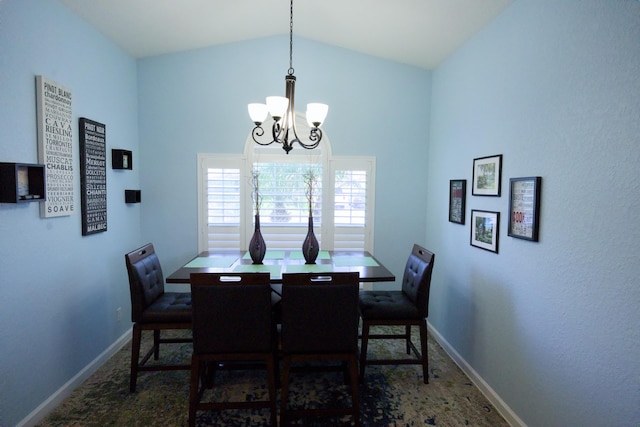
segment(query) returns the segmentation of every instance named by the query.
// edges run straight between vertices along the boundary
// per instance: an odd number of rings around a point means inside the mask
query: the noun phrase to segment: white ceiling
[[[298,36],[427,69],[432,69],[465,41],[511,4],[513,0],[295,0],[294,5],[294,59],[295,55],[295,37]],[[289,33],[289,1],[285,0],[59,0],[132,55],[138,58],[219,44]]]

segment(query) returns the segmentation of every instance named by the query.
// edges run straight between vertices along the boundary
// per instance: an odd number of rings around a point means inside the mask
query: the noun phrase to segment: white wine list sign
[[[72,95],[70,90],[42,76],[36,76],[37,127],[38,143],[38,161],[46,166],[46,201],[40,203],[40,216],[44,218],[70,215],[74,213],[74,190],[73,186],[74,174],[72,115]]]

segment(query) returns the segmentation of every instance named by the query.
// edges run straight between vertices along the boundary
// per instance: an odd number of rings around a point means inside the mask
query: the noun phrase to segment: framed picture
[[[465,210],[466,188],[466,180],[450,180],[449,203],[449,221],[460,224],[465,224]]]
[[[540,205],[541,177],[524,177],[522,178],[511,178],[509,192],[509,214],[508,235],[512,237],[533,241],[538,241],[539,217]]]
[[[493,252],[498,254],[499,230],[499,221],[500,213],[496,212],[479,210],[471,210],[471,227],[470,245]]]
[[[493,156],[484,157],[474,159],[473,164],[473,176],[472,195],[477,196],[501,196],[501,177],[502,155],[495,155]]]

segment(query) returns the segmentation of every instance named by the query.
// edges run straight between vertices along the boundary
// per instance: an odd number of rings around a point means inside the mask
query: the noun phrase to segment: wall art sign
[[[508,235],[512,237],[533,241],[538,241],[538,237],[540,205],[541,177],[525,177],[521,178],[510,178],[509,205],[509,218]]]
[[[477,196],[500,196],[501,192],[501,177],[502,155],[495,155],[493,156],[484,157],[474,159],[473,164],[473,176],[472,195]]]
[[[471,210],[471,227],[470,245],[493,252],[498,254],[499,230],[499,220],[500,214],[497,212],[478,210]]]
[[[80,169],[82,224],[82,236],[107,231],[107,196],[106,173],[106,136],[104,124],[84,118],[79,118]]]
[[[466,187],[466,180],[450,180],[449,201],[449,221],[460,224],[465,224],[465,209]]]
[[[40,215],[45,218],[50,217],[67,216],[74,213],[74,188],[73,184],[74,172],[73,143],[72,116],[72,94],[70,90],[61,85],[42,76],[36,76],[36,83],[38,154],[39,162],[45,165],[46,171],[46,201],[40,204]]]

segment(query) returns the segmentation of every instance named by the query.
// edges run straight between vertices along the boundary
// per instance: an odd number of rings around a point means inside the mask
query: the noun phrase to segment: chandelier
[[[328,113],[328,104],[312,103],[307,104],[306,118],[308,124],[311,128],[308,141],[303,141],[299,138],[295,118],[294,101],[295,83],[296,79],[292,62],[293,0],[290,0],[290,15],[289,66],[288,73],[285,77],[286,89],[286,97],[270,96],[266,98],[266,104],[256,103],[248,104],[249,114],[255,125],[252,131],[252,138],[259,145],[269,145],[275,142],[281,144],[287,155],[293,148],[293,143],[296,142],[305,149],[312,149],[318,147],[323,135],[320,127]],[[269,113],[273,119],[272,133],[271,140],[262,138],[265,132],[261,125],[267,117]]]

